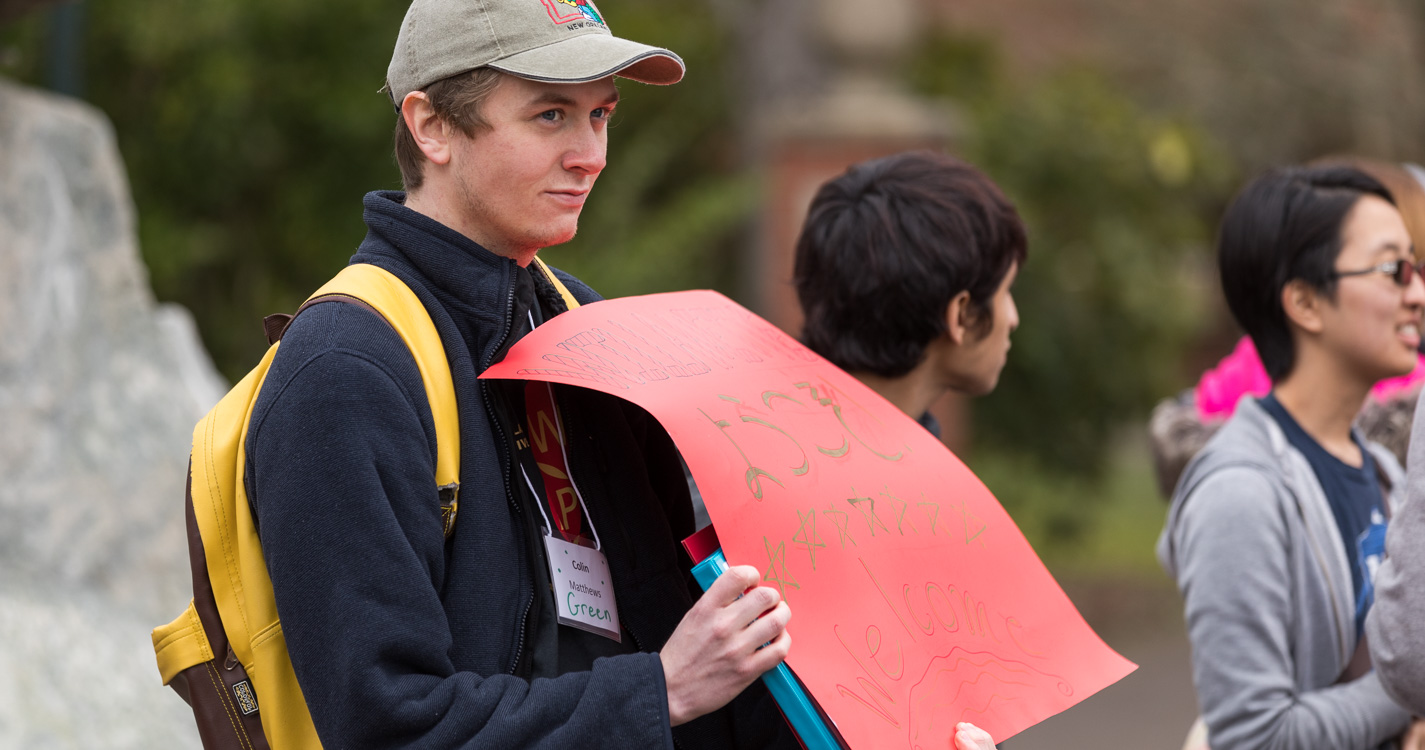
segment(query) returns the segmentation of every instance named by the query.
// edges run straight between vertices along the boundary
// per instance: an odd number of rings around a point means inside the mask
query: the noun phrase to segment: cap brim
[[[512,55],[490,63],[488,67],[526,79],[549,82],[579,83],[597,80],[613,75],[653,85],[671,85],[681,80],[685,71],[682,59],[670,50],[658,48],[603,34],[586,34]]]

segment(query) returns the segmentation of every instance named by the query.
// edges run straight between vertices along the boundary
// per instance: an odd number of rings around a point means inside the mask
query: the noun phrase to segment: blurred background
[[[1177,595],[1152,556],[1167,504],[1155,484],[1144,429],[1153,403],[1193,384],[1238,338],[1219,298],[1211,247],[1217,217],[1239,183],[1263,167],[1345,152],[1400,162],[1425,160],[1425,3],[1420,0],[978,0],[601,0],[615,33],[677,50],[689,63],[686,81],[665,90],[628,83],[610,135],[610,159],[573,242],[541,254],[609,296],[714,287],[794,333],[799,323],[789,278],[792,240],[815,186],[856,160],[915,147],[943,148],[983,168],[1015,202],[1029,226],[1030,256],[1014,290],[1022,321],[999,390],[979,400],[939,404],[948,444],[988,483],[1101,636],[1144,668],[1114,688],[1010,741],[1005,747],[1179,747],[1195,712]],[[0,744],[9,747],[196,747],[177,698],[159,689],[147,641],[117,643],[177,614],[187,600],[181,529],[170,525],[183,489],[158,475],[181,476],[190,425],[262,354],[261,316],[291,309],[344,264],[363,236],[359,202],[366,190],[400,188],[390,146],[394,116],[379,89],[406,3],[401,0],[131,0],[121,3],[0,1],[0,329],[19,332],[0,351],[0,638]],[[97,736],[71,724],[91,711],[110,727]],[[27,638],[46,656],[21,656]],[[54,239],[64,221],[81,228]]]

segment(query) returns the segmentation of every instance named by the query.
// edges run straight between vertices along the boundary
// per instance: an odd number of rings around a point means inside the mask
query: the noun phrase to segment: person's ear
[[[972,306],[969,292],[965,290],[954,296],[948,305],[946,311],[947,335],[953,344],[962,345],[969,340],[973,329],[978,317]]]
[[[402,100],[401,115],[415,142],[428,160],[437,165],[443,165],[449,162],[451,155],[450,137],[452,129],[450,125],[437,116],[427,94],[422,91],[412,91]]]
[[[1322,312],[1323,298],[1319,291],[1303,280],[1295,279],[1284,285],[1281,294],[1281,302],[1285,316],[1290,323],[1308,333],[1320,333],[1323,327]]]

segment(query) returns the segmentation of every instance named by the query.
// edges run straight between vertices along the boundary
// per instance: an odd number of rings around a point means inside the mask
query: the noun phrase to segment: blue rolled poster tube
[[[819,713],[815,704],[795,677],[788,666],[783,663],[765,673],[761,678],[806,750],[845,750]],[[720,547],[691,568],[694,578],[705,591],[729,567]],[[689,551],[697,557],[693,546],[689,544]]]

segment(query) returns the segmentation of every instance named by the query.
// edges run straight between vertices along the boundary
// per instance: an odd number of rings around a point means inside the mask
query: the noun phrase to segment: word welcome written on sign
[[[791,666],[853,748],[949,748],[956,722],[971,720],[1001,740],[1074,704],[1130,673],[1134,666],[1108,648],[1089,628],[987,488],[936,439],[878,395],[760,318],[717,293],[700,290],[603,301],[562,314],[536,329],[481,377],[538,380],[590,388],[621,397],[647,409],[672,435],[699,485],[729,562],[755,565],[793,607]]]

